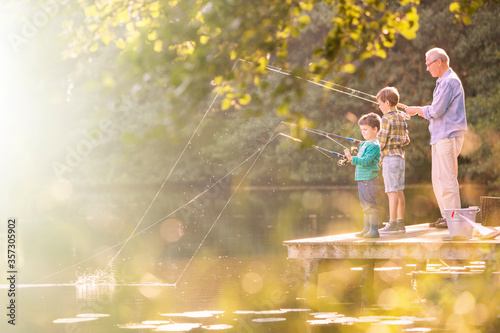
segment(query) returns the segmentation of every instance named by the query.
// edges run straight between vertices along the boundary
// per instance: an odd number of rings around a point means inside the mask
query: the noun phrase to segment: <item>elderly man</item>
[[[442,217],[429,226],[433,226],[447,228],[444,209],[452,209],[461,208],[458,179],[458,157],[461,151],[467,126],[465,108],[464,91],[460,80],[456,74],[449,66],[449,57],[443,49],[433,48],[426,53],[426,68],[432,76],[438,78],[433,94],[432,105],[417,107],[413,106],[404,108],[409,115],[417,115],[429,120],[430,142],[432,149],[432,184]]]

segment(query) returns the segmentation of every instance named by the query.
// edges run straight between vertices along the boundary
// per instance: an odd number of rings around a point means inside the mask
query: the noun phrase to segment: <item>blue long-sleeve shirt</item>
[[[355,181],[369,180],[375,178],[378,174],[379,169],[380,150],[379,143],[376,139],[372,141],[365,141],[361,143],[357,156],[353,156],[351,163],[352,165],[356,165],[355,174]]]
[[[463,136],[467,128],[465,108],[465,100],[463,88],[460,80],[454,71],[450,68],[445,74],[436,81],[436,86],[433,93],[433,100],[431,105],[423,107],[424,118],[430,121],[429,130],[431,135],[430,144],[432,145],[445,138],[449,138]]]

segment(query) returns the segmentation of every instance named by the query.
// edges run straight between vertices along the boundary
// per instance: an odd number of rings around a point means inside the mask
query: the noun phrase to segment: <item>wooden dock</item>
[[[310,301],[317,298],[318,272],[322,262],[334,260],[343,261],[352,261],[358,265],[362,263],[364,273],[362,282],[370,291],[373,281],[374,268],[377,262],[395,259],[416,262],[416,271],[426,271],[427,261],[433,259],[475,261],[484,261],[487,267],[486,272],[492,272],[497,270],[497,260],[500,254],[500,239],[485,240],[476,237],[466,240],[450,240],[448,229],[441,229],[431,228],[426,224],[406,226],[407,233],[387,234],[381,234],[381,238],[356,238],[353,233],[284,241],[288,249],[288,258],[302,260],[305,268],[305,295]]]

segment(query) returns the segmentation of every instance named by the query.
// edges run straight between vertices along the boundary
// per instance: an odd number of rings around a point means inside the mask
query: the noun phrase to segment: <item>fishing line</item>
[[[214,98],[207,109],[185,146],[170,170],[167,176],[164,180],[156,194],[141,218],[122,246],[108,264],[105,269],[108,269],[135,233],[140,225],[143,221],[146,216],[149,212],[160,193],[174,170],[198,131],[219,95],[221,90],[225,85],[225,81],[219,90],[218,89],[216,94]],[[232,67],[231,72],[236,67],[237,62],[235,62]]]
[[[311,146],[316,150],[325,155],[333,159],[332,155],[333,155],[339,158],[338,162],[337,163],[338,166],[342,166],[346,165],[347,160],[346,156],[341,154],[316,145]],[[277,134],[291,139],[297,142],[303,142],[302,140],[283,133],[279,133]]]
[[[314,81],[316,80],[303,78],[301,77],[282,70],[280,68],[268,65],[266,65],[266,68],[271,71],[296,78],[325,88],[334,91],[369,102],[373,104],[378,104],[376,96],[348,87],[332,82],[324,80],[319,80],[318,82]],[[398,110],[405,118],[407,120],[411,119],[412,116],[403,111]],[[406,105],[399,103],[396,105],[406,110]],[[345,90],[336,89],[331,86],[336,86]],[[359,95],[361,95],[367,96],[365,97]]]
[[[208,236],[222,215],[231,200],[257,161],[268,144],[276,138],[281,133],[277,133],[279,134],[272,135],[270,139],[260,148],[255,152],[252,156],[259,152],[259,153],[255,158],[253,162],[248,169],[231,194],[229,198],[226,202],[219,214],[203,238],[199,245],[183,270],[174,284],[174,285],[178,285],[177,284],[184,274],[194,258],[202,246]],[[275,133],[280,124],[278,124],[273,133]],[[249,159],[248,157],[246,161]]]
[[[290,73],[269,65],[266,65],[266,68],[271,71],[281,74],[290,76],[325,88],[331,90],[348,95],[349,96],[364,100],[374,104],[378,104],[373,98],[377,99],[375,96],[365,93],[364,92],[347,87],[331,82],[323,80],[317,82],[311,79],[303,78],[299,76],[293,75]],[[370,99],[354,94],[356,93],[364,95],[371,97],[372,99]],[[339,86],[337,87],[345,89],[349,91],[337,89],[329,85]]]
[[[350,149],[336,140],[329,136],[322,133],[317,132],[306,127],[304,127],[304,131],[305,130],[312,133],[319,134],[326,137],[332,141],[336,143],[346,149]],[[290,138],[296,141],[300,140],[295,138],[294,138],[285,134],[281,133],[281,134]],[[285,123],[283,123],[292,126],[297,126],[297,125]]]
[[[184,204],[165,216],[150,225],[130,236],[126,239],[86,259],[65,268],[54,273],[44,277],[34,282],[35,283],[56,275],[82,264],[95,258],[125,243],[131,239],[139,235],[153,227],[159,223],[170,217],[182,209],[194,202],[217,185],[251,159],[258,153],[262,153],[263,149],[273,140],[279,135],[276,134],[262,146],[255,151],[239,164],[232,169],[225,175],[215,182],[205,190],[200,193]],[[174,287],[176,285],[180,278],[178,278],[175,284],[166,284]],[[183,274],[187,268],[187,267],[183,270]],[[241,180],[238,186],[240,186]],[[198,249],[201,248],[201,244]],[[257,160],[260,155],[256,158]],[[203,240],[204,242],[206,235]],[[210,230],[214,227],[212,226]],[[276,129],[273,131],[276,132]]]
[[[104,270],[108,270],[131,238],[132,238],[143,221],[151,209],[154,203],[168,180],[192,141],[212,107],[226,83],[224,82],[219,90],[218,89],[216,94],[191,136],[178,157],[150,203],[142,216],[128,237],[123,241],[93,256],[68,267],[65,269],[52,274],[41,279],[39,281],[49,277],[60,273],[70,268],[74,267],[92,259],[107,251],[116,247],[122,245],[113,258],[110,260]],[[233,71],[238,62],[237,60],[233,65],[231,71]]]

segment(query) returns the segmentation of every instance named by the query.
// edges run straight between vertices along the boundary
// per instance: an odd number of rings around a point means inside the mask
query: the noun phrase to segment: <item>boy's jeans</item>
[[[378,187],[378,178],[376,177],[370,180],[358,181],[358,191],[360,203],[363,209],[363,213],[366,215],[378,215],[378,209],[376,200]]]

